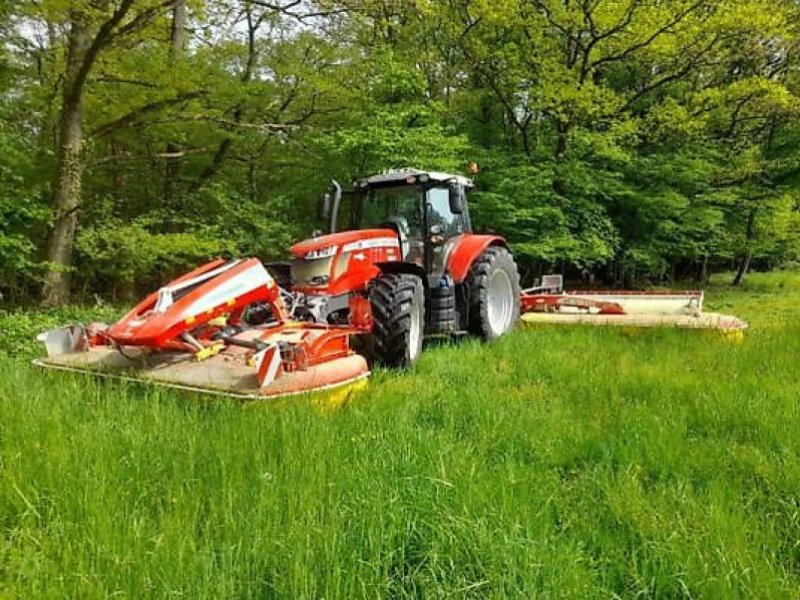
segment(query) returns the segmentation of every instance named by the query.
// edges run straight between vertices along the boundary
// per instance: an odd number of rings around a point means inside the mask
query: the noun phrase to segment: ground
[[[797,359],[800,354],[800,274],[753,274],[742,291],[716,283],[707,294],[709,307],[743,317],[753,325],[740,343],[713,332],[552,327],[521,330],[489,346],[472,341],[428,349],[412,373],[377,372],[366,389],[335,409],[317,399],[244,406],[234,402],[203,402],[187,394],[39,372],[24,360],[35,347],[22,341],[26,333],[65,314],[0,314],[3,345],[15,355],[0,359],[0,597],[369,598],[437,597],[606,598],[614,597],[795,598],[800,594],[800,430]]]

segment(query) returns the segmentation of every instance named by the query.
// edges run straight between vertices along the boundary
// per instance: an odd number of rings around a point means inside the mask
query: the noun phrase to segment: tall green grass
[[[469,342],[430,348],[411,374],[377,372],[367,389],[333,410],[307,399],[244,407],[236,402],[205,402],[178,392],[38,372],[19,360],[0,358],[0,597],[329,598],[485,597],[560,598],[796,598],[800,593],[800,425],[797,360],[800,353],[800,276],[753,276],[749,289],[731,292],[719,285],[709,294],[709,307],[735,312],[754,323],[741,345],[729,342],[716,333],[552,327],[522,330],[491,345]]]

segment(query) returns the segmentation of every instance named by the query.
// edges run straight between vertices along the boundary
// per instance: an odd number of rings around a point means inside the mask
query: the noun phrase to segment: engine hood
[[[388,245],[399,244],[397,232],[392,229],[366,229],[338,232],[321,236],[302,241],[290,247],[290,252],[297,257],[302,257],[310,252],[322,250],[335,245],[337,251],[344,246],[353,246],[345,250],[357,249],[362,246],[367,247],[373,246],[381,240],[389,242],[379,245]]]

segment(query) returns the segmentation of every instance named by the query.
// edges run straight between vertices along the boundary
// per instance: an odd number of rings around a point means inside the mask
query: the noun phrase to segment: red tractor
[[[49,356],[38,363],[49,368],[130,377],[173,386],[247,397],[278,396],[350,383],[369,374],[367,359],[350,347],[351,338],[358,337],[375,362],[390,367],[408,367],[419,357],[424,335],[452,335],[469,332],[489,341],[512,329],[519,318],[521,301],[518,270],[506,243],[500,236],[473,234],[465,197],[473,182],[462,176],[406,169],[357,180],[353,191],[344,195],[337,182],[323,200],[323,214],[330,219],[330,232],[292,246],[292,263],[264,265],[256,258],[212,261],[171,282],[147,297],[114,325],[73,325],[42,334]],[[347,221],[347,230],[338,231],[338,224]]]
[[[360,323],[350,311],[354,299],[368,299],[373,356],[378,363],[396,368],[411,365],[421,353],[423,335],[450,335],[469,332],[489,341],[512,329],[520,315],[520,284],[516,265],[505,240],[499,236],[473,234],[466,199],[473,182],[462,176],[408,169],[390,172],[355,181],[354,190],[344,196],[337,182],[323,200],[323,214],[330,219],[330,234],[315,237],[292,246],[291,289],[299,295],[301,316],[319,323],[341,324]]]

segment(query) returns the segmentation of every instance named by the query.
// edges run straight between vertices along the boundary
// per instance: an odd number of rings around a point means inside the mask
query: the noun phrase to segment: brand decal
[[[382,237],[380,238],[376,238],[361,240],[344,245],[343,250],[346,252],[356,250],[360,250],[384,247],[393,248],[399,248],[399,239],[392,237]]]

